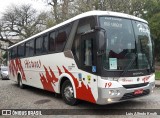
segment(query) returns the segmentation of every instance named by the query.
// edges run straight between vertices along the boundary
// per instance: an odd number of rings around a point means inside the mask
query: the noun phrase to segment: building
[[[0,50],[0,62],[1,66],[2,64],[6,65],[7,60],[5,59],[3,59],[3,55],[7,52],[1,49]],[[10,43],[6,42],[0,40],[0,47],[4,49],[7,49],[9,45],[9,44]],[[14,42],[12,43],[16,43],[22,40],[16,39],[11,39],[10,41]]]

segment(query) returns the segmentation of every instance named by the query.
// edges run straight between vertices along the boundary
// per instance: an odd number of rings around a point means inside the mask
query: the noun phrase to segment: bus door
[[[97,58],[96,54],[97,50],[96,45],[96,33],[94,32],[88,32],[90,33],[86,33],[81,35],[80,44],[81,49],[80,53],[81,52],[80,54],[81,64],[80,63],[82,70],[95,74],[97,73]]]

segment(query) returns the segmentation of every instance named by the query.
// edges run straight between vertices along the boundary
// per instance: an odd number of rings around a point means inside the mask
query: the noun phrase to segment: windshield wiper
[[[128,65],[124,70],[121,75],[120,77],[123,77],[124,75],[129,69],[133,64],[134,63],[136,59],[138,54],[137,53],[133,53],[135,54],[134,57]]]

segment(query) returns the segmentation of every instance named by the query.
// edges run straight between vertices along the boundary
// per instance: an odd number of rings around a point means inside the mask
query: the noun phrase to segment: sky
[[[7,7],[11,6],[13,4],[17,5],[26,4],[31,4],[33,8],[37,9],[39,11],[44,11],[45,9],[45,11],[50,9],[50,8],[47,4],[46,0],[0,0],[0,17],[2,17],[2,13],[7,9]]]

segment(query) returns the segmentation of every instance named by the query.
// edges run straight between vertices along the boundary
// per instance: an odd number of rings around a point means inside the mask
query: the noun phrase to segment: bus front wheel
[[[72,105],[72,106],[77,104],[78,102],[78,100],[74,98],[74,93],[72,85],[70,81],[68,80],[67,80],[63,83],[61,91],[63,100],[64,100],[66,104],[71,105]]]

